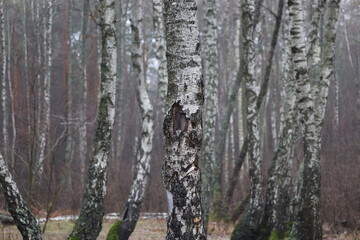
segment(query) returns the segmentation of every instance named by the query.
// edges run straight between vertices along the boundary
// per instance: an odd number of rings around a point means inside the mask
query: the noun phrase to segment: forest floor
[[[166,219],[140,219],[133,234],[130,238],[130,240],[158,240],[165,239],[166,233]],[[48,224],[47,229],[44,235],[44,240],[66,240],[72,229],[73,225],[73,221],[50,221]],[[231,232],[233,229],[233,225],[218,224],[213,222],[209,223],[209,229],[208,240],[226,240],[230,239]],[[0,240],[19,240],[23,238],[17,230],[15,226],[0,226]],[[360,232],[344,232],[340,234],[335,234],[325,233],[323,240],[360,240]],[[116,220],[104,220],[103,228],[97,240],[105,240],[107,232],[108,232],[112,224]]]

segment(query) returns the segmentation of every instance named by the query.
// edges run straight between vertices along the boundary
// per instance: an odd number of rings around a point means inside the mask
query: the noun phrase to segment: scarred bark
[[[114,0],[100,0],[100,7],[101,47],[101,71],[100,94],[100,100],[97,117],[96,130],[92,147],[93,151],[87,178],[87,183],[79,218],[76,222],[69,239],[74,239],[95,240],[102,228],[102,218],[104,214],[104,199],[106,191],[107,169],[111,143],[111,135],[113,127],[115,110],[114,111],[115,97],[116,67],[116,49],[115,26],[116,19],[115,16],[115,5]]]
[[[196,15],[197,11],[196,0],[178,1],[166,0],[164,5],[166,31],[168,74],[169,78],[166,116],[164,122],[165,159],[162,173],[165,187],[173,196],[173,202],[174,206],[168,219],[167,228],[167,239],[205,239],[201,205],[201,200],[200,159],[202,136],[202,118],[201,109],[203,102],[203,83],[201,77],[201,61],[199,53],[200,47]]]
[[[23,199],[18,189],[16,184],[13,179],[1,153],[0,156],[0,182],[10,214],[11,214],[17,227],[21,234],[24,240],[40,240],[42,239],[40,227],[36,219],[32,214],[29,208]]]

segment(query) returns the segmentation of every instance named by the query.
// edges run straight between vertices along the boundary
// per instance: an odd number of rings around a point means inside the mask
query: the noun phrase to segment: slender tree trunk
[[[92,149],[93,149],[92,156],[88,173],[87,182],[79,218],[76,222],[69,239],[73,239],[95,240],[102,228],[102,218],[104,214],[104,199],[106,191],[107,171],[108,161],[110,153],[111,137],[114,121],[114,115],[116,72],[116,48],[115,25],[116,20],[115,13],[115,4],[114,0],[100,0],[100,9],[101,45],[101,72],[100,95],[100,101],[98,109],[96,128]]]
[[[268,185],[264,215],[262,222],[262,227],[261,239],[267,239],[270,235],[282,238],[287,230],[287,224],[290,218],[289,213],[290,198],[291,172],[292,159],[291,154],[295,140],[296,134],[296,84],[294,76],[292,74],[292,68],[288,28],[286,24],[284,27],[287,31],[285,34],[285,48],[283,58],[285,59],[284,64],[283,78],[284,86],[284,105],[285,113],[279,140],[279,142],[269,173]]]
[[[271,46],[267,60],[268,64],[266,67],[264,77],[261,84],[260,91],[257,98],[256,103],[256,109],[258,113],[263,103],[268,90],[268,84],[270,79],[270,75],[276,46],[281,23],[282,15],[283,10],[284,0],[280,0],[278,6],[278,10],[276,18],[276,22],[271,41]],[[245,138],[241,148],[239,157],[235,161],[233,171],[230,177],[228,186],[226,190],[225,201],[227,204],[231,201],[234,189],[236,185],[241,167],[246,158],[248,148],[247,144],[249,143],[249,138],[248,133]],[[256,17],[254,21],[256,24]]]
[[[158,69],[159,85],[159,95],[161,103],[162,109],[162,119],[165,115],[165,104],[167,92],[168,82],[167,64],[166,57],[166,51],[165,30],[163,12],[163,4],[164,4],[162,0],[153,0],[153,16],[156,45],[156,57],[159,65]],[[171,193],[167,190],[166,192],[168,207],[168,212],[170,215],[173,207],[173,201]]]
[[[0,183],[4,194],[8,209],[14,220],[16,225],[22,236],[24,240],[40,240],[42,239],[40,227],[36,219],[32,214],[29,208],[23,199],[16,184],[13,179],[12,175],[11,175],[2,155],[0,153]]]
[[[175,2],[169,0],[165,0],[164,13],[166,25],[167,55],[168,70],[169,82],[166,109],[167,109],[164,123],[165,159],[163,167],[163,179],[165,187],[173,196],[173,200],[174,206],[171,214],[168,219],[167,239],[206,239],[204,232],[204,223],[202,215],[201,202],[201,185],[199,160],[201,155],[202,121],[203,89],[203,83],[201,77],[201,67],[199,34],[197,26],[197,6],[195,0],[183,0]]]
[[[40,138],[39,140],[40,144],[38,164],[37,163],[36,173],[38,177],[42,175],[43,171],[44,164],[46,156],[46,149],[48,145],[49,136],[50,120],[50,87],[51,81],[52,59],[52,29],[54,9],[54,0],[50,1],[45,1],[45,5],[44,3],[46,17],[44,19],[44,39],[45,37],[44,44],[44,79],[42,92],[43,96],[42,103],[42,112],[41,110],[42,119],[41,126],[39,126],[40,134],[39,133]]]
[[[87,153],[87,131],[86,127],[87,99],[87,48],[86,50],[87,44],[87,37],[88,39],[87,32],[88,24],[89,4],[89,0],[83,0],[82,19],[81,41],[80,54],[80,66],[81,72],[79,81],[80,85],[80,95],[79,118],[80,122],[79,135],[79,164],[81,177],[81,181],[83,181],[85,176],[85,165]],[[82,187],[84,182],[81,182]]]
[[[74,151],[74,130],[73,123],[74,119],[73,114],[73,104],[72,93],[73,89],[72,80],[72,43],[71,39],[72,29],[71,3],[71,0],[68,0],[67,5],[67,63],[67,71],[66,75],[67,93],[66,105],[68,126],[67,127],[67,138],[65,150],[65,156],[67,167],[68,167],[66,179],[66,183],[68,186],[69,193],[72,193],[72,171],[71,164],[73,159]]]
[[[304,147],[304,167],[301,176],[299,193],[295,208],[294,222],[291,234],[291,239],[322,239],[322,228],[320,214],[320,141],[321,126],[323,117],[321,117],[325,110],[328,86],[328,78],[332,73],[332,68],[328,67],[322,68],[321,72],[320,83],[316,80],[313,92],[310,92],[310,82],[308,68],[305,53],[305,32],[303,24],[304,23],[301,2],[296,0],[289,0],[289,6],[291,46],[297,84],[298,100],[298,104],[301,115],[301,121],[303,125]],[[329,5],[331,10],[337,4],[338,9],[339,0],[334,0]],[[314,63],[320,62],[316,54],[312,58]],[[332,32],[331,38],[335,41],[335,34]],[[331,13],[328,21],[333,23]],[[337,13],[335,23],[334,29],[337,21]],[[331,64],[333,55],[330,56]],[[314,75],[315,79],[317,79],[317,74]],[[324,83],[324,87],[320,86]],[[318,92],[318,96],[314,95]],[[317,105],[317,109],[313,108]]]
[[[203,214],[205,233],[207,233],[208,216],[210,207],[212,203],[212,186],[214,181],[213,176],[213,171],[212,167],[214,163],[215,159],[214,153],[215,141],[216,108],[217,104],[218,73],[217,33],[217,19],[216,0],[206,0],[204,3],[206,12],[204,20],[205,24],[203,34],[203,41],[202,45],[203,57],[203,62],[204,92],[204,102],[203,125],[203,136],[201,165],[202,171],[202,194]]]
[[[123,240],[127,240],[134,230],[139,217],[141,208],[149,178],[152,147],[153,143],[154,127],[153,108],[146,89],[146,82],[144,62],[144,45],[143,22],[143,4],[142,0],[138,0],[137,9],[133,9],[132,26],[131,24],[133,38],[132,49],[132,57],[134,73],[134,76],[138,83],[138,102],[141,113],[142,123],[142,131],[140,143],[140,149],[137,154],[136,167],[136,173],[124,211],[123,211],[121,223],[116,223],[113,228],[109,233],[107,239],[110,240],[114,239]]]
[[[7,117],[9,113],[8,114],[7,97],[7,86],[6,82],[7,64],[7,49],[6,38],[5,17],[4,4],[3,0],[0,0],[0,17],[1,39],[2,61],[1,77],[2,85],[2,90],[1,95],[3,119],[2,131],[3,141],[2,139],[3,145],[3,153],[6,158],[8,155],[9,139],[7,125],[8,125],[8,121]]]
[[[254,61],[255,55],[253,38],[254,34],[253,22],[254,18],[255,5],[253,0],[245,0],[242,6],[242,19],[243,47],[242,64],[244,67],[245,91],[246,105],[247,127],[249,140],[248,144],[249,160],[250,195],[250,199],[249,206],[244,217],[236,226],[232,234],[231,239],[256,239],[258,233],[256,231],[260,223],[263,209],[263,200],[262,173],[260,149],[258,114],[257,105],[258,87],[254,78],[255,63]]]

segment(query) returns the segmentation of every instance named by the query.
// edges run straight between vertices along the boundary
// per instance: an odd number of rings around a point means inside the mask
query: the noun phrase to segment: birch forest
[[[281,240],[360,239],[360,33],[360,0],[0,0],[0,189],[0,239],[138,240],[142,239],[193,240]]]

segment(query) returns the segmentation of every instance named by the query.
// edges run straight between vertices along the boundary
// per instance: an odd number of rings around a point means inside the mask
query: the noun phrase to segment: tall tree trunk
[[[82,19],[81,39],[80,56],[80,66],[81,72],[79,81],[80,85],[80,95],[79,118],[80,122],[79,135],[79,162],[81,181],[81,186],[83,186],[83,182],[85,175],[85,165],[87,153],[87,131],[86,127],[87,99],[87,41],[88,36],[87,35],[88,22],[89,6],[89,0],[83,0]]]
[[[38,177],[42,175],[43,171],[44,163],[46,156],[46,149],[48,145],[49,136],[50,120],[50,87],[51,81],[52,59],[52,29],[54,9],[54,0],[50,1],[45,1],[44,8],[46,16],[44,19],[44,53],[44,78],[43,87],[42,91],[43,97],[41,104],[41,115],[42,119],[40,128],[39,141],[40,146],[39,153],[39,157],[36,170],[36,173]]]
[[[165,31],[163,11],[163,7],[164,2],[161,0],[153,0],[153,16],[156,45],[156,57],[159,65],[158,69],[159,85],[159,96],[161,101],[162,113],[161,117],[163,118],[165,115],[165,104],[167,92],[168,82],[167,64],[166,57],[166,50]],[[173,201],[171,193],[167,190],[166,192],[168,207],[168,212],[170,215],[173,207]]]
[[[243,219],[241,219],[235,228],[230,239],[256,239],[257,235],[257,230],[260,223],[263,209],[263,201],[262,172],[260,150],[259,127],[259,123],[257,105],[258,87],[254,78],[254,70],[255,65],[254,60],[255,56],[253,36],[254,34],[253,22],[254,18],[255,5],[253,0],[245,0],[242,6],[242,21],[243,43],[243,47],[242,64],[244,67],[245,91],[246,105],[247,127],[249,140],[248,144],[249,160],[250,195],[250,200],[248,209]]]
[[[230,94],[229,94],[227,104],[223,118],[220,124],[220,131],[218,135],[218,141],[219,143],[215,150],[214,175],[214,184],[213,188],[214,202],[214,209],[217,209],[215,215],[219,216],[223,216],[224,206],[222,196],[221,181],[222,177],[222,162],[223,154],[225,150],[225,145],[227,132],[229,127],[230,118],[234,108],[235,110],[235,105],[243,77],[244,65],[240,64],[236,77],[235,81],[231,83]],[[254,32],[260,18],[260,10],[263,0],[256,0],[256,8],[254,11],[253,23],[252,27]],[[240,40],[240,55],[242,55],[242,44],[243,46],[242,40]]]
[[[71,164],[73,159],[74,153],[74,130],[73,123],[74,119],[73,114],[73,103],[72,94],[73,90],[72,79],[72,42],[71,38],[72,32],[72,27],[71,4],[71,0],[68,0],[67,5],[67,61],[67,65],[66,67],[67,71],[66,76],[67,92],[66,105],[68,126],[67,127],[67,135],[65,151],[65,155],[66,163],[68,168],[65,181],[68,186],[69,193],[72,193],[72,171]]]
[[[115,4],[114,0],[100,0],[100,7],[101,47],[101,72],[100,95],[100,101],[98,109],[96,128],[92,149],[93,149],[92,156],[88,173],[87,182],[79,218],[76,222],[69,239],[78,239],[95,240],[102,228],[102,218],[104,214],[104,199],[106,191],[107,171],[108,161],[110,153],[111,137],[114,121],[114,115],[116,72],[116,48],[115,25],[116,20],[115,13]]]
[[[289,229],[286,229],[289,218],[290,193],[289,191],[291,183],[291,169],[292,161],[291,154],[295,140],[296,132],[296,84],[294,76],[292,74],[292,68],[289,38],[289,29],[287,23],[284,26],[285,31],[284,42],[285,47],[283,57],[284,69],[282,78],[284,85],[284,105],[283,107],[285,111],[281,131],[277,148],[272,164],[269,170],[268,188],[267,189],[265,210],[261,226],[261,239],[266,239],[272,234],[277,236],[283,239],[285,232]]]
[[[2,84],[1,99],[2,103],[1,108],[2,106],[3,120],[2,131],[3,141],[2,139],[3,145],[3,153],[5,157],[8,157],[9,138],[8,133],[8,120],[7,118],[9,113],[7,103],[7,86],[6,82],[7,64],[7,52],[6,35],[5,20],[5,16],[4,5],[3,0],[0,0],[0,17],[1,39],[1,43],[2,59],[1,78]]]
[[[217,19],[216,0],[207,0],[204,2],[206,11],[204,20],[205,24],[203,32],[203,41],[202,45],[203,57],[204,96],[203,131],[201,167],[203,171],[202,172],[202,196],[203,214],[205,233],[207,233],[207,227],[209,210],[213,199],[211,199],[212,195],[212,186],[214,181],[213,176],[213,171],[212,167],[214,163],[215,159],[214,153],[215,139],[216,110],[217,102],[218,74],[218,64],[217,41]]]
[[[42,239],[40,227],[36,219],[32,214],[29,208],[23,199],[16,184],[13,179],[12,175],[11,175],[2,155],[0,153],[0,183],[4,194],[8,209],[14,220],[16,225],[22,236],[24,240],[40,240]]]
[[[146,89],[146,82],[144,62],[145,61],[144,50],[143,17],[143,4],[142,0],[139,0],[137,6],[133,9],[132,20],[132,26],[131,24],[133,38],[132,47],[132,57],[134,73],[134,76],[138,83],[138,88],[137,92],[138,98],[138,102],[141,113],[142,123],[142,131],[140,143],[140,149],[137,154],[136,167],[136,173],[124,211],[123,211],[121,223],[115,223],[112,230],[108,234],[107,240],[127,240],[134,230],[139,217],[141,208],[145,193],[149,177],[151,155],[153,142],[154,128],[153,108]]]
[[[271,42],[271,46],[268,57],[267,61],[268,63],[266,67],[265,72],[263,79],[261,83],[260,91],[257,98],[256,103],[256,111],[259,112],[261,107],[263,103],[268,90],[268,84],[270,79],[270,75],[272,67],[273,59],[275,53],[275,49],[277,44],[278,36],[281,24],[282,14],[283,10],[284,0],[279,0],[277,13],[275,27],[273,31]],[[227,204],[231,201],[234,189],[236,185],[241,167],[244,161],[247,154],[248,148],[247,144],[249,143],[249,137],[247,133],[243,142],[240,152],[239,157],[235,161],[233,171],[230,177],[228,186],[226,190],[225,201]],[[254,22],[255,25],[256,16]]]
[[[167,55],[168,70],[169,82],[166,109],[167,109],[164,124],[165,158],[162,175],[165,187],[173,196],[173,200],[174,206],[171,214],[168,219],[167,239],[205,239],[201,203],[201,192],[200,165],[199,161],[201,153],[202,125],[203,85],[201,77],[201,61],[199,53],[200,49],[199,35],[196,16],[197,10],[196,0],[183,0],[175,2],[171,0],[165,0],[164,13],[166,25]]]

